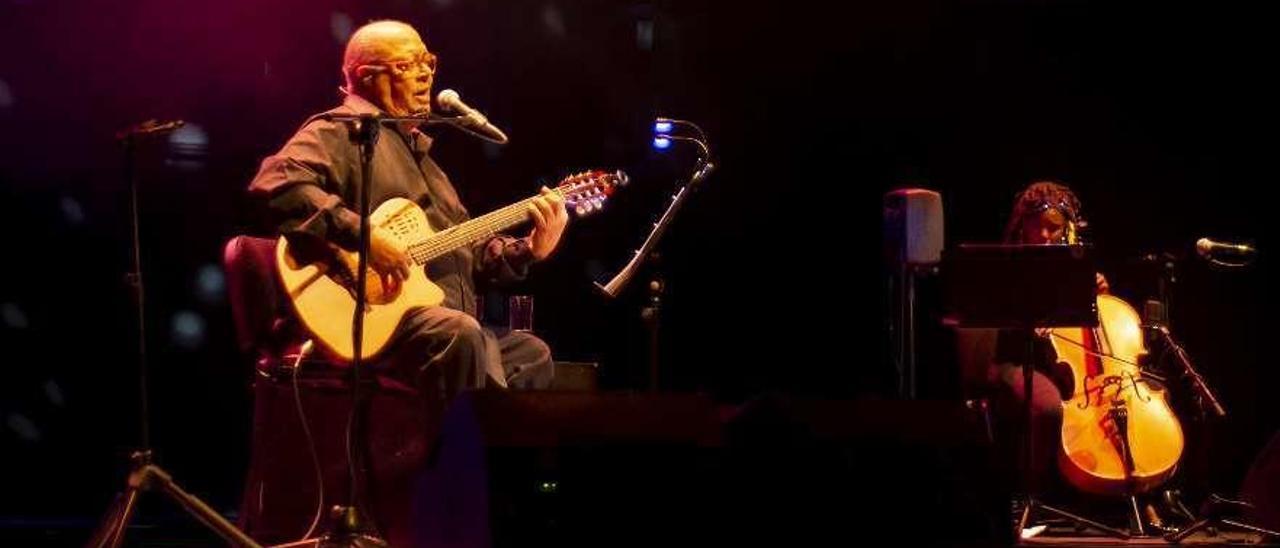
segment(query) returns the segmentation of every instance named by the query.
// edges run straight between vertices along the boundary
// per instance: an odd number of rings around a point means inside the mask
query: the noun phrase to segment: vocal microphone
[[[1255,248],[1246,244],[1238,244],[1218,242],[1212,240],[1208,238],[1201,238],[1196,243],[1196,249],[1198,254],[1205,259],[1216,260],[1223,258],[1246,259],[1251,259],[1255,256],[1257,252]]]
[[[506,144],[508,140],[507,136],[500,130],[491,124],[483,114],[463,102],[457,92],[451,89],[444,89],[437,95],[437,103],[447,111],[455,112],[461,115],[454,123],[489,141],[499,144]]]

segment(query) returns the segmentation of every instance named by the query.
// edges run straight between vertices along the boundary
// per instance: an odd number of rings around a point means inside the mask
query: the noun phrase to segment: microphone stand
[[[1189,378],[1195,393],[1195,399],[1202,413],[1207,410],[1216,418],[1226,417],[1227,413],[1213,392],[1208,386],[1201,375],[1194,367],[1188,355],[1180,344],[1175,340],[1166,326],[1157,324],[1150,326],[1155,333],[1159,335],[1167,348],[1172,350],[1182,370],[1182,376]]]
[[[361,182],[357,190],[358,214],[360,218],[356,288],[356,305],[352,323],[353,358],[351,362],[352,377],[351,408],[347,426],[348,487],[346,505],[335,505],[331,510],[329,531],[320,539],[309,539],[276,546],[278,548],[314,545],[324,548],[382,546],[389,545],[378,533],[376,525],[369,521],[359,476],[364,472],[365,448],[365,424],[367,417],[367,402],[362,391],[361,371],[363,367],[363,341],[364,311],[367,300],[368,253],[371,234],[369,223],[370,211],[370,187],[373,174],[372,159],[382,126],[403,124],[428,125],[447,124],[483,139],[497,142],[469,128],[465,116],[444,117],[430,113],[424,116],[395,117],[379,113],[349,114],[331,114],[319,115],[317,119],[348,124],[352,141],[360,147],[361,167]]]
[[[1175,255],[1164,253],[1159,255],[1150,255],[1145,259],[1161,263],[1161,274],[1157,290],[1157,299],[1147,303],[1145,328],[1152,338],[1159,340],[1168,350],[1172,350],[1183,376],[1190,379],[1195,393],[1193,397],[1203,422],[1210,414],[1215,418],[1224,418],[1228,413],[1195,367],[1186,351],[1172,335],[1169,327],[1171,286],[1177,282]],[[1232,507],[1248,507],[1250,503],[1228,499],[1212,493],[1201,509],[1203,516],[1198,518],[1187,509],[1177,497],[1177,491],[1165,491],[1165,500],[1178,513],[1192,520],[1191,524],[1181,528],[1165,529],[1163,537],[1168,543],[1179,544],[1193,534],[1208,527],[1229,527],[1279,539],[1280,533],[1257,526],[1227,518],[1227,508]]]
[[[373,174],[373,154],[383,125],[393,125],[407,123],[420,124],[434,122],[430,116],[394,117],[375,112],[354,115],[328,114],[318,117],[323,120],[350,124],[352,140],[361,148],[361,183],[356,190],[360,221],[356,289],[356,303],[352,324],[353,341],[351,410],[348,421],[347,452],[349,473],[346,505],[334,506],[331,513],[332,523],[329,531],[317,544],[322,547],[343,547],[386,546],[387,542],[378,535],[376,528],[363,513],[364,504],[359,475],[364,471],[364,425],[367,413],[366,402],[362,392],[361,374],[363,366],[363,337],[364,315],[367,299],[368,254],[371,234],[369,223],[370,209],[370,187]]]
[[[233,546],[260,548],[260,545],[200,499],[182,489],[165,470],[154,463],[150,440],[144,302],[144,290],[140,255],[141,249],[139,233],[138,180],[136,169],[136,153],[138,141],[145,137],[167,133],[184,125],[183,121],[160,122],[149,120],[116,133],[116,139],[122,144],[124,152],[124,173],[130,193],[130,219],[132,238],[132,271],[126,275],[126,280],[133,293],[137,324],[137,348],[140,415],[140,447],[130,454],[131,467],[125,490],[117,494],[86,546],[118,548],[123,542],[126,531],[134,515],[141,492],[148,490],[158,490],[176,502],[186,511]]]
[[[654,265],[649,286],[649,304],[641,309],[641,317],[648,332],[649,351],[648,376],[649,390],[655,392],[659,390],[659,337],[661,298],[665,283],[660,269],[657,265],[659,256],[654,250],[675,216],[683,206],[688,195],[716,169],[716,164],[710,160],[711,154],[704,135],[699,128],[699,138],[671,135],[661,135],[668,139],[698,144],[699,159],[690,178],[672,197],[670,203],[641,246],[622,269],[606,284],[594,283],[595,287],[606,297],[615,298],[625,289],[642,264],[647,261]],[[698,127],[688,122],[674,121],[693,127]]]
[[[1248,502],[1228,499],[1211,493],[1208,500],[1201,508],[1202,517],[1198,519],[1190,515],[1195,521],[1183,528],[1171,530],[1165,533],[1164,538],[1169,543],[1178,544],[1200,530],[1211,527],[1223,528],[1228,527],[1275,539],[1280,539],[1280,531],[1271,530],[1241,521],[1227,519],[1227,509],[1231,507],[1246,508],[1253,506]],[[1172,350],[1182,370],[1182,376],[1190,378],[1195,394],[1194,398],[1202,415],[1210,414],[1216,418],[1226,417],[1227,413],[1212,391],[1192,364],[1190,359],[1180,344],[1175,340],[1166,326],[1159,324],[1150,325],[1151,330],[1160,336],[1167,348]]]

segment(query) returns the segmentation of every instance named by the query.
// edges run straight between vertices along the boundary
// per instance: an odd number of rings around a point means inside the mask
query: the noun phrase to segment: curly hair
[[[1040,181],[1033,183],[1020,192],[1014,202],[1008,223],[1004,232],[1004,242],[1009,243],[1020,243],[1022,239],[1022,226],[1030,215],[1039,213],[1051,208],[1059,211],[1070,221],[1083,225],[1080,216],[1081,203],[1071,189],[1064,185],[1048,181]]]

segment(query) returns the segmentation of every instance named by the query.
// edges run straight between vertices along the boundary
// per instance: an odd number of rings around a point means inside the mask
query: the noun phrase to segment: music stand
[[[1096,271],[1093,247],[1085,245],[1041,245],[961,244],[944,257],[947,300],[959,327],[1017,329],[1029,331],[1039,328],[1062,327],[1093,327],[1098,325],[1096,297]],[[1037,508],[1122,538],[1129,538],[1129,533],[1041,503],[1035,497],[1031,475],[1035,432],[1032,419],[1034,337],[1028,337],[1028,359],[1023,363],[1024,401],[1023,487],[1025,503],[1018,527],[1019,537],[1025,528],[1033,510]]]
[[[1084,245],[1041,245],[961,244],[949,253],[944,264],[949,303],[962,327],[1019,328],[1097,326],[1095,263],[1093,247]]]

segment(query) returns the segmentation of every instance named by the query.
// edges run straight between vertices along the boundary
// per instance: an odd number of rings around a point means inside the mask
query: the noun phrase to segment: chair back
[[[275,262],[275,240],[241,235],[230,239],[224,247],[223,265],[226,276],[228,294],[239,349],[258,358],[277,352],[284,343],[281,331],[283,312],[288,306],[279,290]]]

